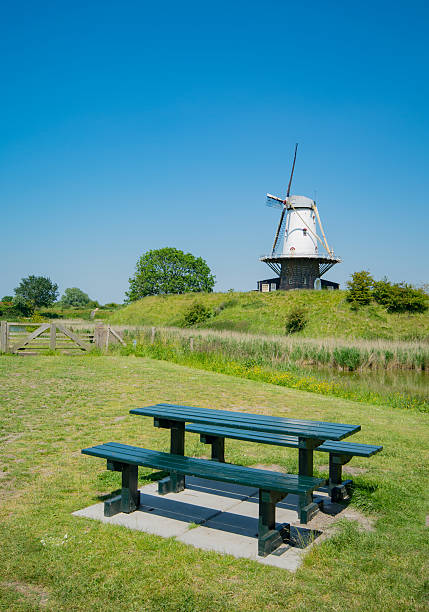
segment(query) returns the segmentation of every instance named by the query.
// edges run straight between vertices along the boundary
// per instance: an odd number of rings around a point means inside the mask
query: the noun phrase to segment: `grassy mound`
[[[254,333],[284,335],[287,317],[295,308],[304,308],[307,314],[308,323],[299,335],[305,337],[336,337],[374,339],[379,338],[395,340],[429,340],[429,312],[422,314],[390,314],[384,308],[376,304],[371,304],[354,311],[346,300],[346,291],[301,291],[277,292],[265,294],[255,292],[235,293],[190,294],[146,297],[115,312],[109,319],[111,323],[129,325],[182,326],[184,321],[185,313],[193,303],[198,302],[211,309],[212,316],[198,327]]]

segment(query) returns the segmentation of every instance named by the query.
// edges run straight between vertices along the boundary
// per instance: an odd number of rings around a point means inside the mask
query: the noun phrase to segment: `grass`
[[[1,396],[0,431],[0,534],[2,545],[0,560],[0,609],[20,612],[39,609],[77,611],[117,610],[180,611],[314,610],[389,611],[427,610],[429,594],[428,572],[429,542],[425,516],[428,512],[428,449],[429,429],[426,415],[412,411],[396,411],[387,406],[373,406],[180,366],[172,363],[128,357],[86,355],[24,358],[0,356]],[[296,575],[272,567],[196,549],[175,541],[71,516],[71,512],[96,502],[99,496],[119,487],[118,474],[106,472],[103,462],[80,455],[80,448],[104,441],[115,440],[162,450],[168,450],[168,432],[154,428],[150,419],[128,415],[130,408],[161,401],[358,424],[363,428],[354,440],[384,445],[384,451],[369,460],[354,458],[350,465],[368,470],[355,478],[354,506],[375,518],[375,531],[361,533],[353,522],[344,522],[336,536],[313,549]],[[244,464],[277,464],[296,474],[297,451],[234,441],[227,442],[227,460]],[[208,452],[196,435],[187,435],[187,454],[198,456]],[[315,453],[316,473],[325,474],[326,457]],[[141,483],[149,481],[151,470],[140,470]]]
[[[389,314],[386,309],[374,303],[354,311],[345,300],[346,291],[300,291],[276,292],[264,294],[256,292],[234,293],[189,294],[147,297],[118,310],[109,317],[109,321],[115,324],[132,325],[181,326],[186,312],[190,305],[197,301],[210,308],[213,316],[199,326],[216,330],[224,330],[262,334],[284,335],[287,316],[295,307],[302,307],[307,311],[308,323],[304,330],[298,333],[301,337],[318,338],[329,337],[400,340],[429,340],[429,311],[422,314]]]
[[[121,354],[145,356],[259,381],[322,394],[336,396],[377,405],[388,403],[395,408],[416,409],[429,413],[428,376],[423,372],[391,370],[393,364],[410,368],[419,364],[427,369],[429,353],[422,348],[397,343],[396,347],[392,345],[389,354],[392,358],[384,362],[384,354],[388,351],[379,343],[370,349],[367,341],[365,347],[352,348],[365,363],[377,364],[377,353],[379,366],[389,367],[389,371],[371,371],[365,375],[360,372],[339,372],[334,369],[336,354],[342,350],[348,355],[352,349],[343,348],[337,343],[279,339],[208,331],[193,332],[170,328],[158,329],[153,337],[150,327],[142,330],[126,331],[124,337],[132,341],[125,347],[115,347]],[[324,368],[308,367],[311,353],[316,356],[322,354]],[[306,365],[298,368],[297,363]]]

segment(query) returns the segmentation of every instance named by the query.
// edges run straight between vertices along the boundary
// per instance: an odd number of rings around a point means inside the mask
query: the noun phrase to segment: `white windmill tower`
[[[294,172],[298,145],[296,144],[291,173],[286,195],[283,199],[267,193],[267,205],[277,208],[282,210],[273,245],[271,254],[263,256],[259,259],[266,263],[280,278],[279,290],[284,290],[302,288],[312,289],[321,287],[320,277],[337,263],[341,262],[340,258],[336,257],[328,245],[315,201],[305,196],[290,195],[291,186]],[[318,224],[322,238],[316,233]]]

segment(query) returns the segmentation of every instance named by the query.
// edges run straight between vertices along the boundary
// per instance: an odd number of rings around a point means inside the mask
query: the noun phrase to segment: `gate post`
[[[9,340],[8,325],[7,321],[1,321],[0,324],[0,352],[4,353],[8,353],[9,351]]]
[[[94,342],[97,348],[101,350],[105,349],[108,342],[108,337],[109,333],[107,328],[102,324],[96,324],[94,331]]]
[[[56,327],[55,323],[52,322],[50,326],[50,348],[51,350],[55,350],[56,346]]]

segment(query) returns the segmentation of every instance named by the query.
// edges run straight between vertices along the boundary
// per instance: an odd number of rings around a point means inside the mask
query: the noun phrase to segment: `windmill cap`
[[[313,207],[315,201],[305,196],[293,195],[288,198],[288,201],[296,207],[311,208]]]

